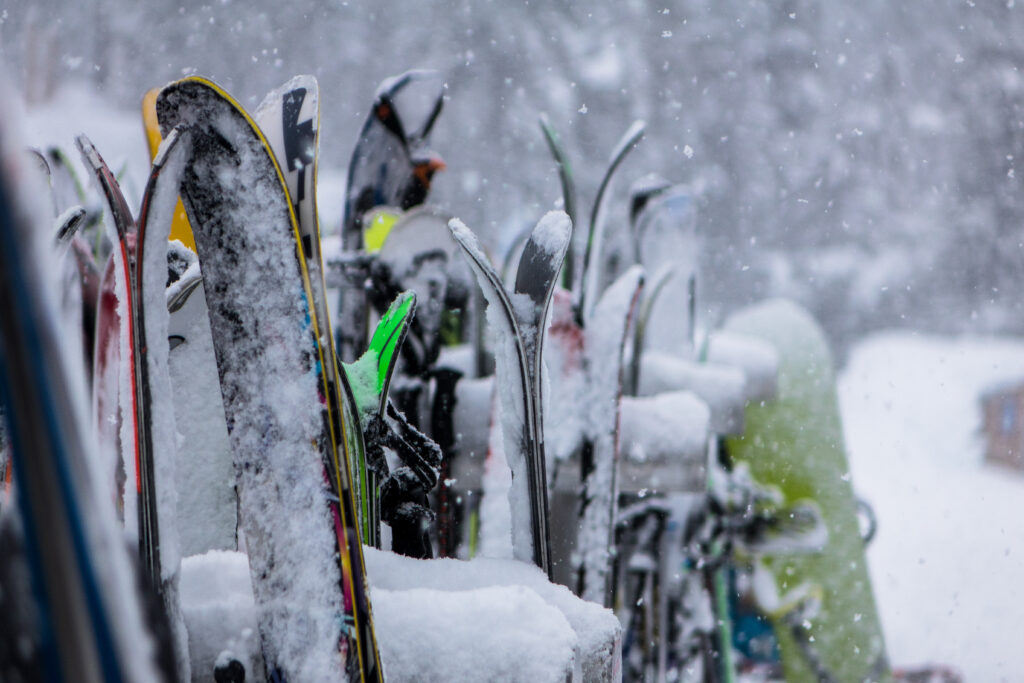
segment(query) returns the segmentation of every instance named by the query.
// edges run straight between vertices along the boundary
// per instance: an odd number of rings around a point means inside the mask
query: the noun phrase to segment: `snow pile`
[[[635,491],[645,488],[693,491],[702,489],[706,483],[705,461],[709,431],[710,412],[706,404],[691,392],[667,392],[651,397],[622,397],[619,440],[627,450],[620,466],[620,490]]]
[[[996,383],[1024,377],[1024,343],[1007,341],[951,340],[901,333],[875,335],[855,348],[838,385],[853,476],[863,496],[875,507],[879,532],[867,554],[891,661],[898,666],[934,662],[957,666],[968,681],[1016,681],[1024,667],[1024,653],[1019,646],[1018,627],[1024,615],[1024,594],[1019,577],[1024,576],[1024,556],[1019,551],[1024,522],[1019,510],[1024,488],[1024,478],[1010,470],[980,465],[983,456],[979,395]]]
[[[202,555],[187,557],[182,560],[179,584],[181,609],[187,627],[193,683],[213,683],[215,665],[220,657],[227,653],[244,665],[247,672],[254,672],[262,668],[257,625],[257,615],[249,573],[248,557],[243,553],[230,551],[212,551]]]
[[[683,390],[691,391],[705,401],[710,409],[710,427],[716,434],[734,434],[742,432],[745,406],[747,398],[746,389],[747,381],[743,371],[737,367],[706,363],[695,363],[664,352],[648,350],[642,355],[638,395],[649,396],[665,392]]]
[[[617,646],[621,630],[613,612],[575,597],[566,587],[550,583],[538,568],[513,560],[479,559],[469,562],[450,559],[417,560],[367,548],[365,554],[368,574],[373,582],[371,597],[383,661],[389,679],[425,681],[490,680],[539,681],[566,681],[566,664],[576,669],[577,681],[613,681],[617,668]]]
[[[771,344],[757,338],[736,334],[721,329],[708,336],[707,361],[712,364],[741,368],[745,376],[745,394],[748,401],[766,400],[777,393],[779,359],[778,352]]]

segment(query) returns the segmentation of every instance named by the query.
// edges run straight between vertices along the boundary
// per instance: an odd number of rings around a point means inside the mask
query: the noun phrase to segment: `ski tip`
[[[290,93],[296,90],[305,90],[305,97],[314,102],[314,110],[318,108],[319,86],[316,77],[310,74],[299,74],[291,78],[280,86],[269,92],[255,110],[255,115],[258,120],[268,112],[279,106],[282,99]]]
[[[627,152],[633,148],[641,141],[644,136],[646,127],[646,121],[638,119],[634,121],[620,139],[611,156],[613,169],[620,162]]]
[[[83,133],[75,136],[75,143],[87,165],[95,168],[101,166],[103,162],[98,152],[88,136]]]
[[[469,242],[476,243],[476,236],[465,224],[460,218],[451,218],[448,223],[448,227],[455,239],[461,243]]]
[[[559,254],[567,249],[572,233],[572,222],[568,214],[561,210],[552,210],[545,214],[538,223],[531,234],[530,241],[534,242],[540,249],[550,254]]]
[[[437,76],[438,71],[430,69],[412,69],[396,76],[392,76],[385,79],[379,85],[375,94],[375,98],[379,99],[392,97],[399,91],[411,82]]]
[[[406,290],[399,294],[389,308],[389,315],[392,309],[397,313],[404,316],[409,312],[410,308],[414,308],[416,304],[416,292],[411,290]]]
[[[646,121],[639,119],[633,122],[623,138],[630,139],[639,138],[645,133],[646,127]]]
[[[186,136],[188,132],[180,125],[174,128],[162,139],[152,160],[152,166],[158,168],[163,166],[166,162],[167,158],[182,138]]]

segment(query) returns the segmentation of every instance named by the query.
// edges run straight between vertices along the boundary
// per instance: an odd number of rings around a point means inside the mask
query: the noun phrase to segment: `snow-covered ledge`
[[[621,680],[621,628],[613,612],[580,599],[563,586],[550,583],[538,568],[513,560],[483,559],[464,561],[446,559],[418,560],[364,547],[378,642],[388,683],[425,682],[528,681],[546,683],[612,682]],[[212,683],[215,663],[236,658],[256,681],[262,669],[247,558],[242,552],[213,551],[183,559],[181,586],[181,605],[189,636],[193,683]]]
[[[566,588],[549,582],[538,568],[518,561],[480,558],[468,562],[451,559],[418,560],[367,548],[365,554],[380,652],[388,679],[395,681],[578,681],[595,682],[618,681],[621,677],[620,624],[612,611],[580,599]]]

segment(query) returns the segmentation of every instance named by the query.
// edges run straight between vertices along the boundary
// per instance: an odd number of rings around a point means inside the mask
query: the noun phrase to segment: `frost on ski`
[[[180,672],[190,676],[187,636],[178,601],[178,577],[181,560],[181,547],[178,531],[178,496],[176,482],[178,459],[174,406],[169,367],[169,314],[166,302],[168,240],[184,167],[191,151],[191,134],[174,131],[165,140],[156,157],[148,189],[150,193],[138,229],[138,266],[141,270],[137,307],[142,313],[144,359],[136,359],[146,363],[149,425],[160,542],[159,546],[162,589],[171,623]]]
[[[566,587],[549,582],[539,568],[516,561],[482,558],[467,562],[450,559],[422,561],[368,549],[366,555],[367,567],[374,578],[373,595],[377,625],[382,637],[382,656],[390,678],[397,680],[565,680],[567,655],[579,681],[609,682],[614,671],[615,645],[622,630],[613,612],[574,596]],[[444,678],[473,663],[468,678]],[[524,609],[508,606],[499,603],[519,603]],[[512,661],[518,668],[504,673]],[[393,638],[398,634],[409,634],[409,638]],[[415,596],[415,601],[403,601],[409,595]],[[421,678],[417,671],[432,672]],[[424,669],[408,669],[415,664]]]
[[[543,251],[552,258],[557,258],[557,255],[565,251],[572,233],[572,225],[568,215],[561,211],[550,211],[540,220],[529,238]]]
[[[621,275],[605,292],[588,321],[584,361],[587,368],[588,393],[583,400],[587,407],[587,435],[593,445],[593,470],[584,482],[585,496],[577,543],[578,556],[585,575],[582,597],[600,604],[605,604],[610,555],[613,551],[613,522],[617,513],[617,486],[619,403],[621,387],[623,347],[631,314],[643,280],[643,268],[634,266]]]
[[[586,417],[578,399],[586,393],[586,378],[583,366],[583,330],[575,322],[572,309],[572,294],[566,290],[559,289],[554,292],[551,305],[551,319],[548,338],[544,350],[548,381],[544,384],[545,398],[543,408],[544,412],[546,452],[549,477],[554,477],[562,463],[566,462],[577,451],[586,431]]]
[[[196,149],[184,192],[198,246],[239,491],[240,519],[246,540],[265,655],[296,680],[341,679],[342,673],[338,646],[343,601],[320,450],[325,446],[312,331],[286,198],[266,151],[242,117],[185,97],[166,104],[172,114],[217,130],[197,132]],[[213,135],[221,135],[235,145],[236,159],[208,150]]]
[[[372,417],[380,411],[379,394],[377,386],[378,376],[378,354],[374,349],[369,349],[355,362],[345,364],[345,373],[351,387],[357,406],[361,423],[365,426]]]
[[[482,497],[480,507],[479,554],[484,557],[493,558],[511,558],[515,556],[512,543],[512,507],[511,503],[512,473],[505,454],[503,428],[500,418],[500,408],[496,394],[487,404],[491,408],[487,431],[487,453],[483,466],[482,483]]]

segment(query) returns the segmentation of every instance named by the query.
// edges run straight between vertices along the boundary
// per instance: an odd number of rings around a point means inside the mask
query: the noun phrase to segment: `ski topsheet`
[[[241,526],[246,538],[265,658],[271,674],[292,680],[381,679],[382,674],[373,635],[354,503],[344,454],[334,432],[335,420],[323,368],[328,361],[320,344],[312,294],[296,220],[281,169],[259,127],[229,95],[207,79],[192,76],[164,87],[156,105],[162,130],[184,123],[193,131],[193,154],[181,191],[193,228],[201,264],[239,489]]]
[[[5,153],[0,178],[0,311],[0,404],[4,405],[12,448],[12,470],[37,609],[36,633],[24,633],[18,647],[38,647],[37,655],[45,680],[112,681],[159,681],[153,658],[153,643],[144,621],[129,561],[107,495],[96,487],[100,479],[91,469],[96,461],[83,423],[84,371],[76,350],[69,354],[58,329],[58,296],[46,253],[53,245],[46,230],[35,224],[28,208],[15,202],[18,197],[34,197],[39,189],[28,185],[18,160]],[[10,132],[0,128],[0,143],[9,150]]]
[[[542,345],[551,295],[572,233],[572,226],[565,212],[549,212],[538,224],[525,247],[516,281],[516,293],[510,298],[493,267],[480,248],[474,234],[456,218],[449,225],[453,235],[463,249],[488,302],[488,322],[494,342],[499,391],[502,405],[502,426],[506,455],[513,473],[511,489],[513,546],[516,559],[533,562],[551,576],[548,518],[548,492],[541,410],[542,362]]]

